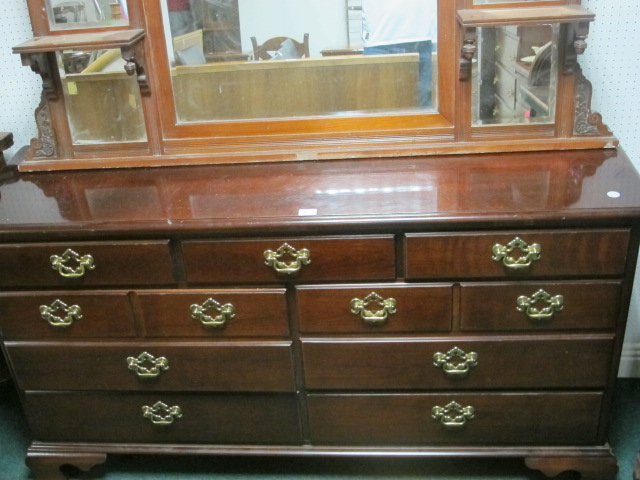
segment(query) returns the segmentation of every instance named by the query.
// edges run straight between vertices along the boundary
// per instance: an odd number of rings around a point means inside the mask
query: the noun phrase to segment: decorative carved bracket
[[[53,100],[58,100],[58,93],[55,84],[53,67],[54,63],[51,60],[51,55],[47,52],[40,52],[38,53],[25,53],[21,54],[22,66],[30,66],[31,70],[42,77],[43,87],[43,91],[48,99]]]
[[[589,22],[580,22],[576,23],[568,24],[567,41],[567,45],[564,66],[564,74],[572,74],[576,72],[578,62],[577,61],[577,56],[583,54],[587,48],[587,44],[586,40],[589,33]]]
[[[472,61],[476,53],[477,47],[477,29],[474,27],[470,28],[466,28],[465,30],[461,52],[459,75],[459,79],[462,81],[467,80],[471,77],[472,65]]]
[[[28,158],[51,158],[57,156],[57,147],[54,129],[51,124],[50,114],[46,91],[42,91],[41,102],[35,111],[35,115],[38,132],[38,137],[31,140],[28,152]]]
[[[121,47],[121,55],[126,63],[124,68],[128,75],[136,75],[137,81],[142,95],[150,95],[150,89],[145,67],[146,59],[145,61],[144,49],[141,43],[139,42],[133,45]]]
[[[602,117],[599,113],[591,111],[592,91],[592,84],[583,74],[580,65],[576,63],[575,73],[576,77],[575,98],[574,135],[581,136],[609,136],[613,134],[606,125],[602,123]]]

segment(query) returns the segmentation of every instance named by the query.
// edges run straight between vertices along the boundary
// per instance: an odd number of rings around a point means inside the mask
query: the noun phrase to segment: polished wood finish
[[[530,466],[549,473],[575,469],[585,477],[611,480],[616,463],[606,444],[609,416],[638,251],[640,220],[640,178],[621,149],[605,150],[284,163],[31,174],[5,169],[0,189],[0,255],[3,289],[0,299],[0,332],[36,439],[26,455],[35,475],[50,479],[65,462],[87,467],[111,453],[302,455],[504,456],[525,458]],[[540,259],[514,275],[492,257],[495,243],[507,244],[515,236],[542,246]],[[535,325],[517,308],[516,297],[543,290],[564,297],[564,307],[544,323]],[[395,299],[395,310],[380,325],[368,325],[351,311],[351,301],[376,292],[383,299]],[[49,259],[68,249],[93,256],[96,267],[78,279],[61,279]],[[297,250],[308,249],[310,261],[297,272],[277,274],[266,262],[265,253],[286,243]],[[68,328],[53,327],[40,317],[39,307],[57,300],[84,306],[83,317]],[[218,327],[206,327],[192,316],[191,306],[210,299],[234,306],[234,316]],[[450,430],[431,417],[433,406],[445,407],[452,401],[475,409],[461,430]],[[127,360],[145,353],[166,358],[170,367],[155,378],[138,378]],[[159,402],[180,407],[182,416],[169,425],[151,425],[141,409]],[[451,353],[454,366],[475,353],[467,372],[448,373],[433,355]],[[18,212],[6,208],[13,195],[27,193],[43,207]]]
[[[525,8],[491,8],[459,10],[457,16],[462,26],[466,28],[471,27],[486,27],[504,25],[526,25],[531,24],[538,25],[545,22],[546,19],[553,18],[555,23],[564,23],[592,21],[595,17],[593,13],[586,9],[578,5],[571,5],[544,7],[531,7],[527,5]]]
[[[104,49],[110,49],[131,47],[141,40],[145,35],[144,29],[132,29],[130,30],[124,30],[102,31],[95,33],[66,33],[59,35],[53,35],[45,37],[38,37],[20,44],[13,47],[13,53],[26,54],[72,50],[93,49],[97,48]]]

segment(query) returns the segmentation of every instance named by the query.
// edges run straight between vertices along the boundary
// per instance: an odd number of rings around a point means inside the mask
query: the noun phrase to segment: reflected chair
[[[309,57],[309,34],[305,33],[303,42],[298,42],[298,41],[289,37],[274,37],[266,41],[262,45],[258,45],[256,37],[251,37],[252,47],[253,45],[254,60],[270,60],[278,57],[273,53],[280,51],[284,44],[290,42],[295,48],[295,53],[297,53],[297,57],[285,56],[282,58],[296,58]]]
[[[204,55],[204,50],[203,29],[198,29],[191,32],[173,37],[173,43],[175,59],[177,65],[194,65],[206,63],[206,59]]]

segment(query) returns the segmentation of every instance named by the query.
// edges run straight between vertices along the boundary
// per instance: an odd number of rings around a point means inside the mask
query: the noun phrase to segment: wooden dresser
[[[640,220],[640,178],[621,149],[583,151],[212,166],[48,173],[6,173],[0,189],[0,322],[2,341],[34,436],[26,460],[38,479],[64,478],[57,467],[69,463],[87,470],[111,453],[469,456],[523,457],[528,466],[550,475],[576,469],[587,479],[614,479],[617,466],[607,444],[607,428],[638,252]]]

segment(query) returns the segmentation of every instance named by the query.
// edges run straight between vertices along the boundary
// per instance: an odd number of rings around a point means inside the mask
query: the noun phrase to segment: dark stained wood
[[[326,333],[331,334],[354,333],[365,333],[378,335],[396,332],[445,332],[451,330],[452,308],[452,285],[445,285],[380,284],[376,285],[306,287],[304,286],[296,288],[296,299],[298,323],[301,333]],[[396,302],[396,312],[389,315],[387,320],[381,323],[366,323],[359,314],[352,313],[351,301],[355,298],[363,300],[373,292],[385,299],[393,298]],[[374,301],[367,309],[371,312],[376,312],[383,307]]]
[[[165,393],[145,394],[37,393],[27,393],[24,403],[34,437],[39,440],[72,441],[97,441],[145,443],[150,442],[161,444],[175,442],[193,443],[300,444],[299,418],[294,395],[196,395],[190,396]],[[160,400],[169,407],[179,406],[183,415],[170,425],[153,425],[149,419],[143,417],[142,406],[154,406]]]
[[[271,336],[285,337],[289,334],[286,303],[283,289],[245,290],[239,290],[165,291],[141,291],[136,294],[144,323],[145,335],[149,337],[198,337],[210,339],[223,337],[246,336],[258,337]],[[195,304],[202,305],[210,298],[222,305],[229,303],[234,307],[235,316],[219,327],[206,326],[192,317],[190,306]],[[207,315],[215,317],[219,314],[214,310],[210,310]]]
[[[63,344],[47,343],[21,343],[7,343],[9,355],[19,378],[20,388],[27,390],[104,390],[111,391],[134,390],[144,391],[257,392],[290,392],[294,390],[294,381],[290,342],[239,342],[188,344],[180,342],[166,343],[136,343],[124,344],[102,343]],[[137,357],[145,351],[156,357],[166,357],[169,367],[155,378],[140,378],[128,368],[127,357]]]
[[[61,466],[70,465],[86,472],[95,466],[102,464],[106,461],[107,457],[106,453],[82,453],[78,452],[53,455],[46,453],[37,453],[31,452],[26,459],[26,463],[34,476],[34,478],[50,480],[65,480],[69,477],[61,471]]]
[[[584,445],[594,442],[598,424],[594,420],[600,409],[602,394],[592,393],[567,393],[455,394],[333,395],[313,394],[308,399],[311,427],[311,440],[314,445],[414,445],[418,444],[437,445],[516,445],[521,444],[532,445],[553,443],[564,444]],[[431,416],[433,406],[445,407],[453,400],[463,407],[473,406],[475,416],[460,428],[447,428]],[[570,409],[572,415],[564,415],[565,409]]]
[[[616,326],[619,310],[621,287],[620,282],[548,282],[540,283],[520,282],[522,283],[463,284],[461,296],[461,330],[466,331],[506,331],[525,330],[540,331],[563,330],[612,329]],[[539,320],[531,319],[523,312],[517,310],[517,300],[520,295],[530,297],[541,289],[553,296],[562,295],[564,299],[564,308],[547,320],[543,319]],[[535,308],[540,309],[549,305],[539,301]]]
[[[24,292],[14,293],[0,293],[0,330],[4,339],[34,339],[47,338],[66,339],[88,337],[134,337],[136,333],[131,306],[125,292],[100,292],[96,291],[84,292],[58,291],[60,292],[43,292],[36,294]],[[82,318],[74,321],[69,327],[53,326],[43,319],[39,308],[43,305],[49,307],[58,299],[68,306],[80,306]],[[67,315],[61,310],[53,314],[62,319]]]
[[[211,284],[281,283],[293,280],[300,281],[355,280],[389,280],[395,277],[395,253],[393,236],[316,238],[276,238],[265,240],[214,241],[184,241],[182,247],[187,281],[192,284],[213,283]],[[288,274],[280,274],[265,264],[265,251],[270,250],[276,252],[285,242],[297,250],[307,249],[310,253],[310,263],[302,266],[298,273]],[[282,261],[293,262],[291,258],[284,257]]]
[[[478,388],[493,389],[532,388],[600,388],[606,385],[609,359],[612,351],[612,335],[587,337],[583,336],[546,338],[524,337],[494,337],[445,339],[398,339],[372,340],[302,339],[302,348],[307,389],[315,390],[348,390],[463,389]],[[448,376],[434,364],[434,354],[448,352],[455,347],[461,348],[466,354],[474,352],[478,355],[477,366],[470,368],[466,376]]]
[[[411,234],[406,236],[406,270],[408,278],[449,278],[452,274],[459,278],[480,277],[513,278],[523,279],[544,276],[578,276],[621,275],[624,271],[630,235],[629,230],[577,231],[538,232],[524,229],[520,231],[462,234]],[[532,262],[530,267],[517,270],[510,270],[500,261],[493,260],[492,247],[497,244],[506,246],[516,238],[520,238],[530,246],[536,244],[541,246],[540,260]],[[516,259],[527,256],[517,248],[509,255]]]
[[[581,480],[614,480],[619,469],[615,459],[612,455],[599,457],[588,457],[584,458],[576,457],[564,457],[559,455],[554,457],[529,457],[525,458],[525,463],[529,468],[540,471],[548,477],[554,477],[565,471],[575,471],[579,473]]]

